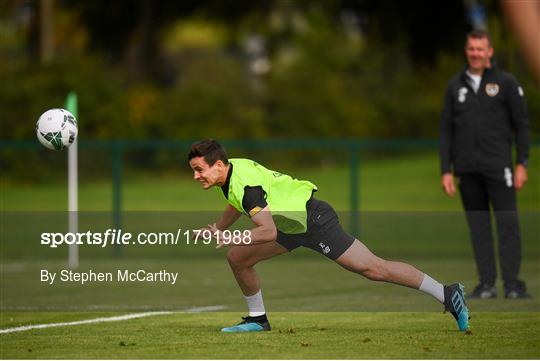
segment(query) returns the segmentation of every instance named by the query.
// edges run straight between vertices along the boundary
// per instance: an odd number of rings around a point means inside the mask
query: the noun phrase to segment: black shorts
[[[351,246],[356,238],[345,232],[341,227],[336,211],[327,203],[312,197],[306,204],[307,214],[307,230],[305,233],[293,234],[286,234],[278,230],[277,242],[290,251],[302,246],[312,249],[320,253],[333,260],[337,259]]]

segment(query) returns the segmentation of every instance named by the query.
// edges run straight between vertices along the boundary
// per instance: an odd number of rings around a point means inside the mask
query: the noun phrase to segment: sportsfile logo
[[[130,232],[124,232],[121,230],[111,229],[107,229],[104,233],[87,231],[83,233],[51,233],[45,232],[41,234],[41,245],[47,245],[51,248],[56,248],[64,244],[69,245],[77,244],[75,245],[93,245],[100,246],[103,248],[109,245],[126,245],[134,243],[132,240],[133,236]],[[142,233],[137,237],[139,242],[144,240],[148,241],[150,239],[142,237],[143,233]],[[174,242],[174,238],[170,240]]]

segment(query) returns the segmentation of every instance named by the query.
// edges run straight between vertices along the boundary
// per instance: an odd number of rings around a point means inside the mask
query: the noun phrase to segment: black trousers
[[[521,242],[516,200],[516,194],[513,182],[512,168],[504,168],[496,170],[474,173],[458,174],[459,188],[470,232],[480,282],[494,286],[497,274],[491,220],[490,205],[495,216],[498,236],[498,251],[503,281],[506,289],[512,288],[517,280],[521,262]]]

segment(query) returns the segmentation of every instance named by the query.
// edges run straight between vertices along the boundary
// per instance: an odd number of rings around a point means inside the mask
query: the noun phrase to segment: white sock
[[[426,274],[424,274],[424,277],[419,289],[419,290],[424,292],[436,298],[439,302],[444,303],[444,286]]]
[[[249,313],[248,316],[253,317],[261,316],[265,314],[265,309],[262,296],[261,290],[259,290],[256,294],[249,296],[243,296],[245,297],[248,308]]]

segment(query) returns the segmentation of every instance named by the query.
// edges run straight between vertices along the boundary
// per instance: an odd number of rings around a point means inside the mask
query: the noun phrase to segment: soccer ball
[[[77,122],[74,116],[68,111],[64,109],[57,108],[48,110],[41,115],[38,120],[36,126],[36,131],[37,137],[41,144],[50,149],[55,150],[60,150],[70,146],[75,140],[78,133]]]

